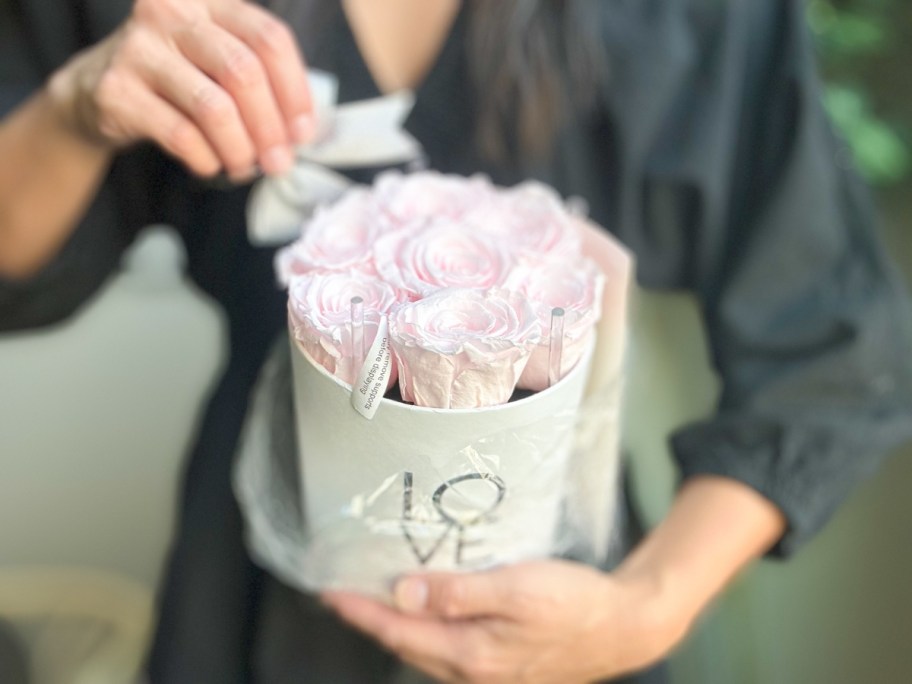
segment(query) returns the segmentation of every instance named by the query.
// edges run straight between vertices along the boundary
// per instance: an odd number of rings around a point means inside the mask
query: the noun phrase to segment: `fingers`
[[[241,40],[214,24],[202,24],[189,31],[178,34],[177,44],[183,54],[232,98],[251,142],[260,165],[267,173],[277,174],[287,171],[293,160],[286,124],[274,96],[266,70],[257,55]]]
[[[250,178],[258,167],[271,174],[287,173],[294,161],[293,144],[310,142],[315,129],[305,67],[291,31],[269,12],[242,1],[222,2],[163,0],[138,0],[130,19],[108,40],[99,44],[79,64],[74,108],[84,113],[86,134],[119,147],[144,137],[153,140],[184,161],[193,171],[210,174],[213,154],[223,169],[236,180]]]
[[[199,129],[219,156],[226,171],[231,175],[240,176],[249,172],[257,162],[257,151],[234,98],[217,83],[177,53],[163,49],[158,50],[154,61],[143,66],[147,80],[156,92],[183,112]]]
[[[173,156],[180,159],[195,173],[203,177],[213,176],[221,170],[222,164],[220,159],[196,125],[169,103],[149,90],[141,81],[112,72],[100,85],[98,97],[112,115],[103,122],[103,126],[117,126],[116,130],[101,130],[104,135],[113,138],[148,139],[154,141]]]
[[[311,98],[305,64],[293,33],[285,24],[265,10],[254,4],[243,3],[226,11],[218,11],[214,16],[217,23],[249,46],[258,57],[266,71],[273,94],[287,126],[291,140],[299,144],[310,142],[316,129]]]
[[[361,631],[371,636],[387,649],[426,669],[431,667],[439,671],[434,673],[441,677],[447,673],[447,668],[442,664],[457,661],[458,642],[452,630],[442,623],[403,614],[374,600],[355,594],[340,592],[327,592],[320,597],[326,604],[337,612],[342,619]]]
[[[404,612],[432,614],[451,619],[459,619],[489,616],[502,616],[510,606],[510,594],[505,585],[499,570],[467,574],[434,574],[406,577],[398,582],[394,591],[394,599],[398,608]]]

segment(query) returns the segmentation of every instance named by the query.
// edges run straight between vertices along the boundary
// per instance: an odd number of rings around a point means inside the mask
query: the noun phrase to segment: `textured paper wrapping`
[[[630,252],[605,230],[588,221],[580,221],[582,252],[596,263],[605,277],[602,305],[602,316],[597,326],[597,343],[581,409],[576,428],[574,453],[568,485],[573,497],[573,505],[567,508],[569,529],[578,531],[573,542],[575,557],[594,564],[604,563],[615,537],[616,513],[619,507],[621,459],[621,418],[624,384],[624,370],[628,339],[629,305],[636,263]]]
[[[292,339],[296,427],[298,436],[303,501],[309,541],[307,572],[313,584],[384,593],[395,576],[422,569],[469,570],[509,562],[552,555],[566,491],[567,471],[573,452],[575,420],[589,374],[593,345],[575,369],[554,387],[510,404],[482,409],[442,410],[417,407],[384,399],[372,421],[360,416],[350,405],[350,388],[314,363]]]

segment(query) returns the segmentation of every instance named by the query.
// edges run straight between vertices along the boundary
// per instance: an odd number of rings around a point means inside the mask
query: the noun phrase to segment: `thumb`
[[[506,591],[501,574],[496,570],[466,574],[440,573],[405,577],[397,582],[393,592],[395,605],[403,612],[431,614],[450,619],[456,619],[497,615],[505,612]]]

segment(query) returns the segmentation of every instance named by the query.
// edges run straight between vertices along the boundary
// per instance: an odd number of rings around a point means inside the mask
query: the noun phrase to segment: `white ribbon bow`
[[[337,106],[339,80],[329,73],[311,70],[309,76],[318,127],[315,143],[298,147],[294,167],[282,177],[264,177],[252,188],[247,207],[248,240],[255,246],[263,247],[285,244],[299,237],[302,222],[320,205],[337,199],[352,183],[347,177],[330,169],[347,169],[399,165],[418,161],[423,155],[420,144],[402,128],[414,105],[414,95],[409,91],[401,91],[390,95]]]

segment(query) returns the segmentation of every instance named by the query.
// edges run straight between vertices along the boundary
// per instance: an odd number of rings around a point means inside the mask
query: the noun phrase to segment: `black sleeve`
[[[0,332],[27,329],[59,322],[92,296],[117,267],[122,253],[140,227],[150,222],[155,185],[144,182],[159,167],[156,158],[146,149],[139,149],[118,159],[96,197],[62,249],[49,264],[34,276],[24,280],[0,280]],[[64,61],[70,54],[100,37],[92,35],[85,17],[72,10],[75,4],[63,3],[50,14],[44,4],[18,0],[0,0],[0,121],[40,87],[50,72]]]
[[[741,37],[746,45],[742,71],[737,77],[741,98],[734,135],[736,152],[730,173],[726,234],[715,247],[719,255],[692,282],[701,299],[714,362],[724,384],[717,416],[677,432],[671,442],[684,479],[705,474],[728,476],[748,484],[776,504],[788,518],[788,531],[771,553],[787,556],[818,530],[858,481],[874,471],[891,448],[912,437],[912,309],[899,277],[877,241],[875,215],[867,192],[847,166],[844,145],[835,137],[823,109],[811,41],[805,27],[804,3],[796,0],[743,3],[754,9]]]

